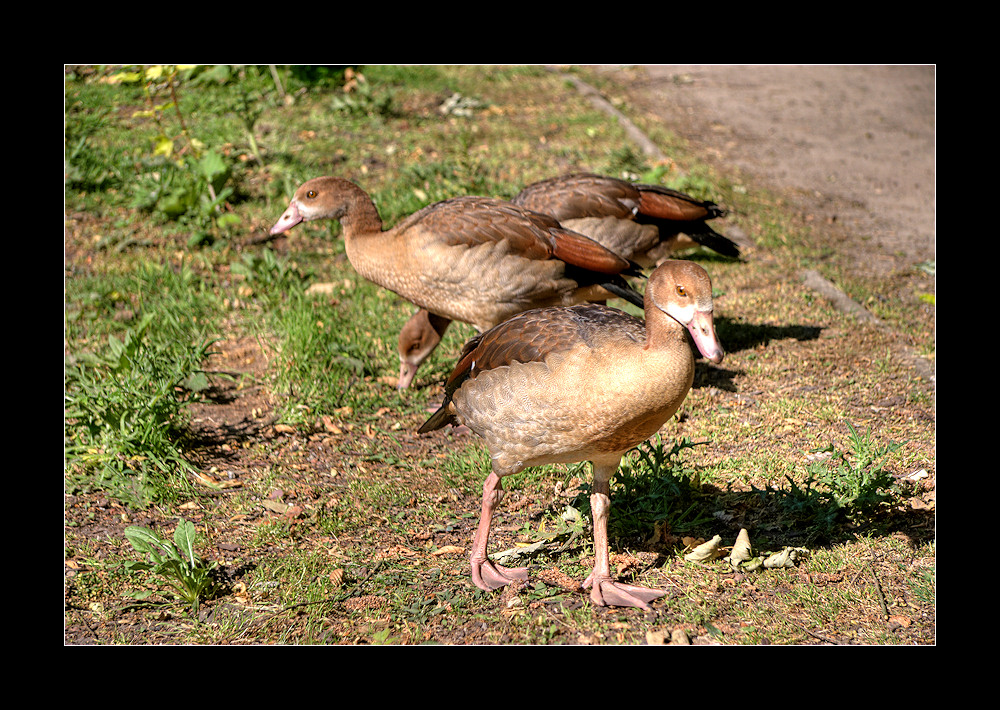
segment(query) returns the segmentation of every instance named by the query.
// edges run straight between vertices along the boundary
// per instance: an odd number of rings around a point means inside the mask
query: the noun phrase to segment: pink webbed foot
[[[492,591],[516,581],[526,582],[528,578],[527,567],[515,568],[508,568],[495,564],[487,559],[484,562],[478,563],[474,561],[471,565],[473,580],[477,587],[486,591]]]
[[[592,573],[583,584],[583,588],[592,587],[590,596],[593,603],[600,606],[637,607],[646,610],[652,610],[648,603],[666,594],[666,591],[642,587],[616,582],[607,577],[597,577]]]

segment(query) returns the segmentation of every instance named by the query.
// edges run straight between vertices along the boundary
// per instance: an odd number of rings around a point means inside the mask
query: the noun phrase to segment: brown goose
[[[651,274],[645,294],[645,321],[596,303],[524,312],[469,341],[446,384],[445,402],[418,430],[423,434],[450,424],[463,424],[482,437],[491,454],[492,470],[484,483],[481,514],[471,553],[472,578],[477,586],[488,591],[528,577],[526,568],[506,569],[488,560],[487,550],[492,514],[503,494],[501,479],[531,466],[591,460],[594,472],[592,507],[594,522],[595,567],[583,585],[590,588],[594,604],[650,608],[648,603],[665,592],[617,583],[611,579],[607,531],[610,483],[624,453],[657,432],[677,410],[693,383],[694,358],[686,337],[689,332],[703,356],[718,364],[725,355],[714,331],[711,283],[705,269],[689,261],[666,261]]]
[[[714,231],[706,222],[727,213],[714,203],[698,200],[681,192],[661,186],[638,184],[615,178],[585,173],[575,173],[539,181],[526,187],[511,201],[530,210],[551,215],[564,227],[586,235],[616,253],[645,267],[655,266],[670,254],[699,244],[726,256],[740,257],[739,247],[730,239]],[[420,364],[437,345],[445,330],[438,324],[429,322],[426,314],[418,311],[400,334],[398,346],[401,366],[399,388],[407,387]]]
[[[382,221],[371,198],[355,183],[336,177],[318,177],[302,184],[270,233],[279,234],[306,220],[335,219],[341,222],[348,260],[361,276],[392,291],[435,316],[432,331],[436,336],[431,351],[450,320],[468,322],[482,332],[515,314],[535,307],[563,306],[621,296],[640,306],[643,298],[628,285],[620,274],[641,274],[639,266],[582,235],[563,228],[555,219],[494,198],[463,196],[435,203],[414,213],[389,230],[383,230]]]
[[[725,216],[726,212],[713,202],[701,201],[676,190],[656,185],[636,184],[616,178],[584,173],[576,173],[539,181],[526,187],[512,199],[514,203],[531,210],[547,214],[558,220],[563,226],[587,235],[617,253],[632,259],[647,267],[656,265],[672,252],[699,245],[704,246],[726,256],[740,257],[740,250],[732,240],[714,231],[706,222],[717,217]]]

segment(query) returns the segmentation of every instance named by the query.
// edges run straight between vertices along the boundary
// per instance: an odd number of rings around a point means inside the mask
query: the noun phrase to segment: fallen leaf
[[[465,548],[452,545],[446,545],[432,552],[432,556],[433,555],[437,556],[447,554],[461,554],[465,552]]]
[[[568,591],[578,591],[581,587],[579,581],[557,569],[542,569],[537,574],[538,578],[550,585],[559,587]]]
[[[676,628],[671,633],[671,638],[670,645],[690,645],[691,642],[687,633],[683,628]]]
[[[749,536],[746,529],[741,528],[732,551],[726,559],[733,568],[735,570],[739,569],[740,565],[752,557]]]
[[[335,292],[335,290],[339,288],[338,284],[326,282],[314,283],[307,287],[306,294],[311,295],[327,295]]]
[[[772,555],[765,559],[763,564],[765,568],[774,568],[795,567],[796,560],[800,557],[807,555],[809,551],[805,548],[798,548],[786,547],[781,551]]]
[[[219,488],[219,483],[213,478],[196,470],[193,475],[196,482],[204,486],[212,488]]]
[[[646,641],[647,645],[666,645],[667,632],[663,630],[654,630],[650,629],[646,631]]]
[[[891,615],[888,620],[890,627],[897,627],[908,628],[912,623],[912,621],[909,617],[901,615]]]
[[[264,507],[274,512],[283,514],[289,509],[289,505],[280,501],[265,499],[260,502]]]
[[[324,430],[330,433],[339,435],[343,433],[341,429],[333,422],[332,418],[328,415],[322,415],[321,419]]]
[[[195,472],[194,477],[197,483],[215,489],[225,489],[243,486],[240,480],[220,480],[208,474],[200,472]]]
[[[238,603],[245,604],[249,604],[250,601],[246,586],[243,582],[239,582],[232,586],[232,594]]]
[[[686,555],[684,559],[689,561],[698,562],[710,561],[720,556],[722,553],[720,549],[721,535],[717,535],[708,541],[699,545]]]
[[[503,563],[510,560],[516,559],[521,556],[528,555],[538,550],[544,545],[545,541],[541,540],[523,547],[517,547],[488,555],[493,561]]]

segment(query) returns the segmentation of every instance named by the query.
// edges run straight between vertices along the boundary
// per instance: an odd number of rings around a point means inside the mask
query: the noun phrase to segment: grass
[[[174,498],[186,489],[191,468],[183,451],[185,403],[197,398],[206,385],[202,367],[211,350],[211,317],[204,315],[211,309],[186,266],[175,273],[169,266],[141,264],[131,279],[110,281],[95,287],[88,282],[75,311],[67,311],[67,331],[82,347],[67,360],[65,369],[67,433],[66,448],[75,480],[100,486],[137,505]],[[127,301],[135,311],[126,310],[130,326],[121,331],[115,319],[118,303]]]
[[[344,93],[349,71],[279,68],[286,104],[266,67],[178,69],[155,78],[114,82],[119,69],[87,67],[67,76],[66,91],[66,558],[79,571],[67,576],[67,627],[93,629],[101,643],[601,644],[642,643],[674,628],[720,643],[894,642],[878,598],[897,604],[912,643],[933,642],[934,536],[899,542],[899,512],[910,494],[902,475],[934,465],[933,427],[920,422],[933,397],[890,356],[889,334],[865,330],[857,340],[849,321],[785,277],[792,270],[837,262],[817,236],[785,213],[782,198],[749,187],[740,175],[718,174],[660,126],[644,125],[675,163],[651,166],[629,146],[619,126],[551,74],[534,67],[362,67],[357,91]],[[337,224],[303,224],[281,244],[255,245],[303,179],[330,172],[355,180],[374,196],[387,227],[426,204],[458,194],[514,195],[523,184],[571,169],[641,175],[724,204],[768,258],[740,264],[697,251],[690,256],[709,268],[717,294],[719,336],[730,352],[722,368],[706,368],[662,440],[630,455],[613,487],[613,560],[627,580],[670,589],[653,618],[619,609],[599,609],[539,571],[583,579],[590,568],[589,466],[550,466],[510,478],[490,551],[542,543],[531,556],[532,584],[512,601],[473,588],[464,571],[489,457],[478,440],[448,432],[427,441],[411,434],[440,399],[440,386],[471,328],[453,327],[410,391],[396,392],[396,335],[412,306],[357,277],[346,261]],[[142,581],[124,570],[135,556],[123,533],[135,520],[177,520],[192,520],[205,564],[215,564],[224,590],[195,611],[176,604],[172,620],[156,621],[154,606],[131,600]],[[722,569],[685,563],[682,539],[723,533],[728,546],[742,525],[763,550],[808,542],[813,554],[798,568],[738,578]],[[226,381],[264,390],[259,406],[284,433],[262,430],[206,448],[190,441],[192,407],[226,403],[219,393]],[[878,300],[878,315],[930,353],[933,332],[905,298]],[[235,337],[258,343],[268,367],[249,377],[219,359]],[[194,481],[210,467],[233,473],[237,487],[205,489]],[[896,395],[910,416],[875,416],[873,406]],[[858,284],[854,295],[896,292],[885,284]],[[275,495],[297,514],[277,513],[261,504]],[[647,121],[623,99],[616,103],[641,125]]]

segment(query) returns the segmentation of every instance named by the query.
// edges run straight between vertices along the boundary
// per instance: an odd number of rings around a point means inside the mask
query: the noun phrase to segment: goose
[[[482,438],[491,456],[491,471],[484,481],[480,517],[470,556],[472,580],[482,590],[493,590],[528,577],[526,568],[509,569],[488,560],[487,548],[493,514],[503,495],[502,479],[536,465],[590,461],[593,467],[592,507],[595,565],[584,583],[594,604],[645,608],[665,592],[621,583],[611,579],[607,526],[610,508],[610,481],[625,453],[657,432],[678,409],[693,384],[695,364],[687,333],[707,360],[719,364],[725,356],[714,329],[711,281],[705,269],[693,262],[668,260],[651,272],[645,294],[645,321],[599,303],[536,309],[515,316],[468,341],[445,385],[445,401],[417,431],[424,435],[449,425],[463,425]]]
[[[415,315],[434,336],[423,358],[433,350],[450,321],[470,322],[480,333],[520,312],[538,307],[563,306],[615,297],[624,298],[641,307],[642,297],[624,279],[622,274],[641,275],[640,265],[620,256],[587,237],[562,227],[556,219],[492,197],[462,196],[430,204],[386,231],[372,198],[357,184],[337,176],[322,176],[305,181],[296,191],[285,211],[270,230],[271,235],[281,234],[302,222],[324,219],[338,220],[342,227],[347,257],[354,269],[363,277],[391,291],[429,313]],[[401,374],[401,385],[407,386],[420,362]]]
[[[632,259],[646,267],[654,266],[673,252],[700,245],[730,257],[740,257],[740,249],[736,243],[712,229],[706,222],[727,215],[715,202],[698,200],[682,192],[662,186],[633,183],[617,178],[587,173],[572,173],[547,179],[528,185],[511,200],[514,204],[552,216],[565,227],[587,235],[617,253]]]
[[[649,269],[676,251],[700,245],[734,258],[740,256],[739,245],[705,224],[709,220],[725,216],[726,212],[713,202],[701,201],[677,190],[655,185],[636,184],[616,178],[588,173],[572,173],[547,179],[528,185],[511,200],[514,204],[555,218],[564,227],[586,235],[621,256]],[[438,344],[446,327],[431,321],[425,313],[418,311],[400,332],[398,342],[400,365],[399,388],[409,386],[417,369]]]

